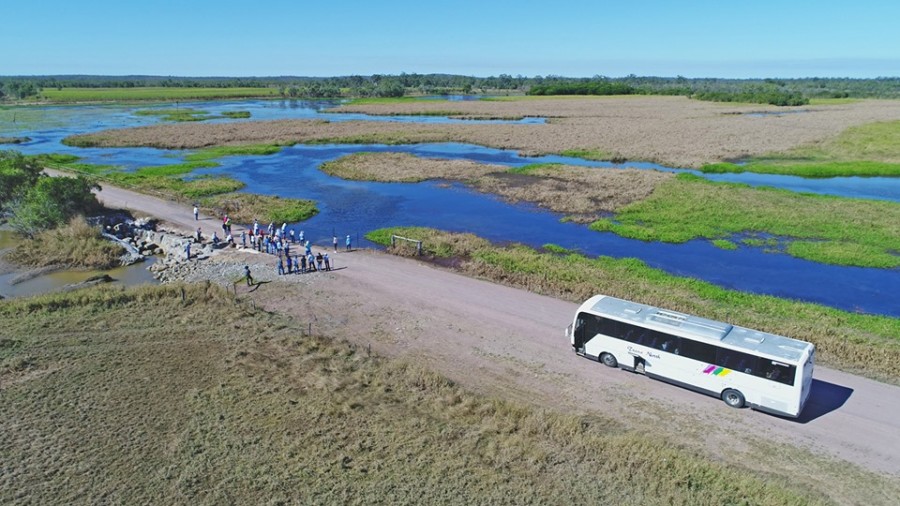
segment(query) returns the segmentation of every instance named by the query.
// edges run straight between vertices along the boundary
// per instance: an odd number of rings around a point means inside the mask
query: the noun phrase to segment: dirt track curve
[[[794,445],[818,455],[850,462],[868,470],[900,478],[900,388],[827,368],[816,367],[811,398],[800,420],[787,420],[746,409],[734,410],[715,399],[576,357],[562,334],[577,309],[575,304],[471,278],[400,257],[363,250],[333,254],[339,270],[315,276],[315,282],[269,284],[249,294],[270,309],[288,313],[301,322],[313,322],[319,333],[348,339],[386,355],[403,357],[426,365],[475,390],[567,410],[602,413],[638,429],[656,429],[689,446],[700,447],[727,461],[737,452],[744,466],[755,455],[750,447],[762,440],[774,442],[773,448]],[[221,225],[216,218],[207,217],[196,223],[188,206],[105,185],[98,197],[109,207],[127,208],[155,216],[190,233],[201,225],[208,236]],[[248,253],[231,253],[240,262],[247,261]],[[784,466],[803,466],[801,462],[785,462]],[[318,241],[324,248],[330,237]]]

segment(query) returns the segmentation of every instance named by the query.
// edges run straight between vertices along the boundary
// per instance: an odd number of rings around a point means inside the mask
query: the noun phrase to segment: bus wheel
[[[737,390],[733,389],[726,389],[722,394],[722,400],[729,406],[733,408],[742,408],[745,403],[745,399],[742,393]]]
[[[618,366],[617,360],[612,354],[603,352],[599,357],[600,361],[605,365],[609,367],[613,367],[614,368]]]

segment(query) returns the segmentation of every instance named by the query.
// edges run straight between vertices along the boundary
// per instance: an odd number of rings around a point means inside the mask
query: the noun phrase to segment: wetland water
[[[84,282],[94,276],[106,274],[113,278],[113,284],[121,284],[130,286],[157,282],[147,268],[155,261],[151,256],[144,261],[129,266],[119,267],[103,271],[95,270],[61,270],[30,277],[23,280],[18,280],[29,270],[26,268],[8,272],[0,272],[0,294],[4,297],[16,297],[40,294],[61,289],[68,285]],[[17,239],[12,231],[0,229],[0,250],[13,247]]]
[[[321,214],[293,227],[321,245],[330,244],[332,231],[342,237],[350,233],[355,239],[371,229],[389,226],[427,226],[454,231],[470,232],[496,242],[519,242],[538,247],[549,242],[593,256],[635,257],[673,274],[702,279],[728,288],[814,302],[847,310],[900,316],[900,269],[885,270],[824,265],[744,246],[732,252],[716,248],[709,241],[699,240],[679,245],[643,242],[588,230],[586,226],[560,222],[561,216],[527,204],[511,205],[494,196],[481,194],[459,184],[436,181],[420,183],[382,183],[347,181],[324,174],[318,168],[321,163],[355,152],[370,151],[404,152],[424,157],[460,159],[511,166],[540,162],[556,162],[599,167],[632,167],[675,171],[679,170],[645,163],[610,164],[557,156],[521,157],[514,152],[461,144],[446,143],[399,146],[368,145],[292,146],[274,155],[258,157],[237,156],[220,159],[222,166],[197,173],[226,173],[248,184],[245,191],[316,200]],[[155,123],[158,119],[133,115],[133,111],[143,107],[46,107],[42,118],[10,134],[31,136],[32,142],[9,147],[29,154],[63,152],[81,156],[85,162],[118,165],[129,168],[177,162],[182,153],[148,148],[72,148],[59,144],[62,138],[75,133]],[[900,201],[900,179],[884,178],[809,179],[748,173],[703,175],[709,179],[844,196]],[[202,102],[179,105],[218,114],[228,110],[250,110],[251,120],[324,118],[334,121],[357,119],[380,121],[461,122],[437,117],[370,117],[360,114],[347,115],[321,114],[317,108],[330,104],[318,102],[244,101],[236,102]]]

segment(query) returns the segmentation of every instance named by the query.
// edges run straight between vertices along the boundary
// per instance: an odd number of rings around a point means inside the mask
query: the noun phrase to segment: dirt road
[[[332,252],[339,271],[298,276],[301,282],[270,283],[246,294],[271,309],[291,314],[300,322],[311,322],[317,333],[342,338],[387,355],[403,357],[428,366],[473,389],[504,398],[513,398],[549,407],[608,416],[636,429],[660,432],[689,447],[693,447],[727,461],[773,473],[793,475],[818,474],[822,486],[836,486],[828,480],[848,478],[849,466],[822,463],[821,456],[849,462],[888,478],[900,488],[900,388],[819,366],[815,370],[812,395],[801,420],[787,420],[746,409],[732,410],[721,401],[577,357],[564,338],[564,329],[574,316],[575,304],[467,277],[407,259],[370,251]],[[152,215],[190,232],[201,226],[206,235],[221,231],[219,219],[207,217],[195,222],[190,207],[105,185],[98,198],[110,207],[124,207]],[[222,255],[219,261],[247,262],[262,255],[233,252]]]

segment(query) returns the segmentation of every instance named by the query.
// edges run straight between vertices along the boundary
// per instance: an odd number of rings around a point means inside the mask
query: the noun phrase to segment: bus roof
[[[789,362],[799,362],[804,356],[804,352],[813,345],[806,342],[778,335],[750,329],[686,314],[606,296],[597,296],[592,298],[585,304],[591,311],[629,322],[686,337],[697,338],[701,341],[720,343],[733,348],[776,357]]]

